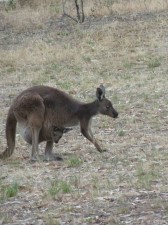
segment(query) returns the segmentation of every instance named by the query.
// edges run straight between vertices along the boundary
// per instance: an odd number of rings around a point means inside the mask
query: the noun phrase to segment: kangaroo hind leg
[[[42,125],[44,120],[44,115],[45,109],[43,103],[40,105],[31,112],[28,117],[28,125],[31,129],[32,143],[32,149],[31,160],[33,161],[37,161],[35,160],[39,159],[39,150],[38,146],[39,142],[39,138],[40,130],[42,129]]]
[[[39,134],[43,124],[44,120],[45,107],[43,103],[43,99],[37,94],[31,93],[26,93],[18,98],[15,105],[14,110],[16,117],[19,123],[24,123],[28,129],[30,129],[31,134],[30,136],[32,140],[30,140],[32,143],[32,151],[31,158],[33,161],[38,159],[37,158],[39,153],[38,152]]]

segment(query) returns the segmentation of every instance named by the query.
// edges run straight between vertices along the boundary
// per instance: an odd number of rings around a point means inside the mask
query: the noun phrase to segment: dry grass
[[[50,10],[50,7],[43,7],[36,9],[32,9],[28,7],[27,8],[19,9],[13,11],[3,12],[3,15],[5,18],[2,25],[4,27],[9,27],[13,29],[15,33],[16,31],[17,33],[26,32],[33,32],[34,30],[41,29],[45,28],[45,22],[49,20],[50,18],[54,17],[56,12]]]
[[[2,12],[2,15],[5,17],[3,26],[11,27],[17,32],[24,32],[28,31],[29,32],[38,29],[42,29],[46,26],[46,22],[50,19],[56,19],[62,15],[62,2],[59,0],[54,1],[52,0],[28,0],[30,1],[18,0],[16,6],[15,5],[15,0],[12,4],[17,8],[14,11],[9,9],[13,8],[10,4],[6,6],[7,12]],[[115,1],[117,0],[96,1],[98,0],[88,1],[88,0],[84,2],[84,10],[86,17],[92,16],[94,17],[107,16],[113,14],[119,14],[119,15],[127,13],[138,13],[147,12],[160,11],[164,10],[168,8],[168,0],[129,0],[125,1],[123,0]],[[75,18],[76,16],[76,12],[75,5],[73,0],[69,1],[66,1],[65,8],[66,13],[70,15]],[[21,5],[21,10],[19,9]]]
[[[85,9],[86,15],[101,16],[107,16],[107,15],[116,13],[122,15],[120,14],[131,13],[138,13],[155,11],[164,10],[168,7],[168,1],[166,0],[152,0],[154,1],[148,0],[111,0],[103,1],[105,0],[96,1],[98,0],[94,0],[92,1],[85,1]]]
[[[139,0],[132,0],[123,2],[122,0],[120,1],[119,1],[113,5],[114,9],[114,11],[117,11],[119,13],[131,12],[138,13],[136,12],[152,11],[156,11],[163,10],[168,7],[168,1],[162,0],[153,0],[155,1],[147,0],[143,0],[145,1]],[[123,6],[124,3],[124,8]]]
[[[107,117],[97,116],[93,121],[93,131],[103,147],[109,150],[101,154],[96,151],[92,145],[79,134],[79,128],[75,128],[72,132],[64,135],[54,150],[63,156],[64,161],[48,163],[40,162],[32,164],[29,161],[30,150],[18,133],[15,152],[10,159],[0,162],[0,224],[101,224],[106,225],[117,224],[168,224],[168,198],[167,189],[168,169],[167,165],[168,157],[167,149],[168,123],[167,113],[168,109],[168,69],[167,62],[168,38],[167,34],[168,24],[168,12],[160,12],[160,6],[157,1],[153,1],[150,10],[156,11],[149,14],[144,6],[145,1],[138,1],[136,8],[132,1],[126,1],[127,7],[118,9],[121,16],[115,17],[111,16],[97,20],[86,21],[84,25],[76,24],[68,20],[53,20],[48,13],[40,18],[41,9],[19,9],[15,11],[3,12],[1,23],[5,25],[0,38],[0,104],[1,108],[0,117],[0,152],[4,150],[6,145],[5,136],[5,125],[6,115],[12,100],[20,91],[32,85],[41,84],[59,87],[82,101],[90,101],[95,98],[95,89],[102,82],[106,87],[106,96],[112,100],[120,115],[115,121]],[[118,1],[112,8],[119,6],[124,1]],[[23,25],[19,20],[19,15],[23,15]],[[132,10],[133,14],[122,14]],[[40,147],[43,154],[44,147],[43,143]],[[137,16],[133,13],[138,11],[142,11]],[[30,21],[36,21],[36,25],[32,25]],[[17,184],[17,188],[12,184]]]

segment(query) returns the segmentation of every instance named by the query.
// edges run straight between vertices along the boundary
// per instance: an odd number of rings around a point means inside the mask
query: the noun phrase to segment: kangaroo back
[[[14,114],[12,108],[10,108],[8,114],[6,122],[6,132],[7,146],[6,150],[1,154],[0,155],[0,159],[4,159],[11,156],[14,150],[15,144],[16,128],[16,126],[17,122]]]

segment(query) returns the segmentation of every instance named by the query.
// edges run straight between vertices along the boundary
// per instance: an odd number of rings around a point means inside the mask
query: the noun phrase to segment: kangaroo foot
[[[39,161],[43,158],[40,156],[31,156],[30,162],[31,160],[32,163],[35,162]]]
[[[43,161],[63,161],[63,158],[57,154],[47,154],[46,156],[45,154]]]
[[[30,163],[34,163],[40,161],[35,157],[31,157],[30,162]]]

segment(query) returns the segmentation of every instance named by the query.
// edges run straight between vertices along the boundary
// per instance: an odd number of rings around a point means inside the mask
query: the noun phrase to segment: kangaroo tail
[[[12,154],[14,150],[15,146],[16,127],[17,121],[13,112],[12,108],[10,108],[8,114],[6,122],[6,134],[7,146],[5,151],[0,154],[0,159],[4,159],[10,157]]]

